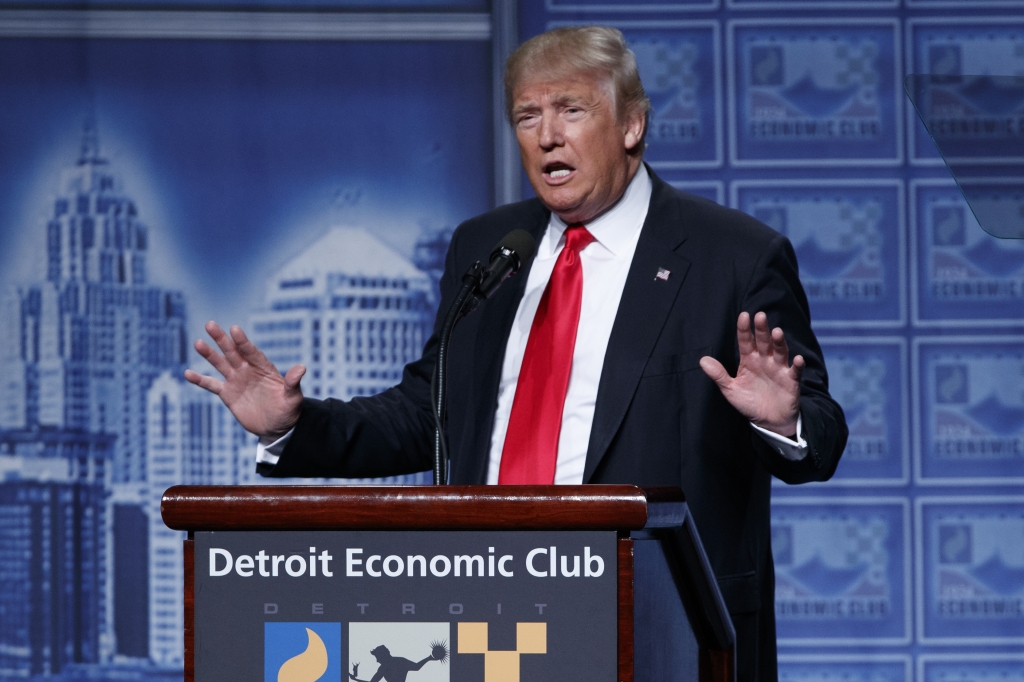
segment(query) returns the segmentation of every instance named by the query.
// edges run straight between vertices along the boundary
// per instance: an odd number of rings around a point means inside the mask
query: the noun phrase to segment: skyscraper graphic
[[[38,280],[0,291],[0,679],[38,675],[74,679],[108,675],[136,679],[162,679],[183,664],[183,534],[166,528],[160,516],[160,497],[172,485],[272,483],[255,477],[255,436],[244,431],[219,399],[181,379],[188,358],[184,295],[146,282],[149,235],[134,199],[126,194],[110,163],[101,156],[94,123],[87,123],[77,161],[64,171],[46,223],[46,266]],[[302,385],[307,396],[347,398],[375,394],[399,382],[404,364],[418,357],[430,330],[437,298],[436,287],[448,235],[434,230],[416,245],[417,266],[361,228],[335,228],[269,277],[265,306],[252,316],[251,334],[280,368],[303,362],[310,370]],[[360,482],[426,483],[425,474]]]
[[[359,227],[335,227],[271,275],[266,284],[265,308],[252,316],[250,327],[253,340],[282,371],[300,362],[309,370],[303,381],[303,392],[309,397],[346,399],[376,394],[398,383],[405,364],[418,358],[430,333],[436,302],[430,277],[389,246]],[[426,483],[426,473],[388,479],[400,483]]]
[[[122,556],[112,539],[129,544],[145,540],[138,522],[146,501],[141,492],[126,504],[118,504],[111,492],[123,488],[146,489],[146,396],[151,383],[165,370],[179,374],[185,367],[185,303],[181,294],[147,284],[148,230],[140,221],[138,208],[100,152],[94,123],[86,123],[77,163],[63,171],[46,227],[46,265],[39,281],[0,293],[0,573],[18,578],[0,581],[0,678],[58,674],[86,665],[102,664],[121,654],[137,658],[147,655],[138,641],[127,642],[128,652],[118,645],[113,619],[116,603],[125,614],[131,611],[112,583],[114,564],[127,575],[144,552]],[[112,509],[123,522],[115,536]],[[147,571],[144,561],[135,571]]]
[[[50,443],[27,442],[24,432],[5,432],[0,448],[0,516],[0,679],[17,679],[56,673],[72,663],[96,663],[109,654],[109,639],[106,635],[106,519],[103,481],[80,476],[73,458],[64,456],[68,450],[86,450],[84,441],[62,431],[47,435],[71,446],[62,453]],[[8,476],[14,468],[34,476],[37,481]],[[95,449],[102,451],[109,443],[100,437]],[[27,449],[31,454],[14,454]]]
[[[46,229],[46,282],[19,289],[16,303],[9,294],[1,309],[8,315],[0,374],[5,378],[0,397],[0,427],[17,429],[54,428],[116,435],[110,476],[113,483],[145,481],[145,392],[154,379],[164,370],[184,371],[186,358],[185,303],[182,294],[146,284],[148,229],[139,220],[137,205],[123,191],[108,162],[101,157],[95,127],[90,123],[86,127],[77,164],[64,172]]]

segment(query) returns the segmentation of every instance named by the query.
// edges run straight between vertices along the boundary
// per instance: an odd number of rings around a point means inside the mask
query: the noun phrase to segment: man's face
[[[640,144],[644,123],[643,114],[634,112],[618,120],[609,82],[587,74],[578,74],[574,77],[526,80],[514,89],[513,122],[521,153],[522,162],[533,189],[542,202],[568,224],[585,223],[604,212],[621,197],[640,162],[639,155],[627,153]]]

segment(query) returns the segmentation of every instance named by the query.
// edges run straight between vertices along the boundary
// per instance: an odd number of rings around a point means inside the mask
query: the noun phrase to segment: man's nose
[[[541,118],[539,136],[539,143],[542,148],[546,149],[550,149],[563,144],[563,131],[562,126],[557,116],[547,115],[543,115]]]

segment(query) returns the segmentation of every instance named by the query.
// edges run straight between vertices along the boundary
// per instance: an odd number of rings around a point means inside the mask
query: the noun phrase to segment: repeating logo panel
[[[849,22],[804,20],[787,23],[742,20],[730,22],[729,73],[730,78],[731,162],[738,166],[814,165],[826,166],[895,165],[902,161],[902,126],[898,124],[903,95],[897,96],[898,57],[896,21]]]
[[[797,254],[802,282],[812,308],[812,317],[817,327],[902,325],[905,309],[900,265],[903,261],[903,205],[902,186],[897,181],[819,181],[812,183],[778,181],[757,183],[739,182],[733,184],[733,201],[737,207],[789,237]]]
[[[947,87],[934,81],[918,107],[927,113],[928,128],[947,158],[968,159],[978,162],[1007,160],[1006,145],[1021,147],[1024,134],[1024,93],[1018,80],[1001,77],[1024,74],[1024,22],[1018,17],[980,19],[957,17],[947,19],[911,20],[908,25],[911,73],[945,76],[984,76],[984,78],[965,80],[951,78]],[[911,138],[912,160],[934,158],[934,143],[923,126],[917,126]]]
[[[990,498],[921,498],[917,500],[918,623],[920,642],[925,643],[983,643],[999,644],[1024,643],[1024,498]]]
[[[867,655],[855,656],[827,655],[779,655],[778,682],[911,682],[912,678],[910,660],[909,656],[877,655]]]
[[[400,4],[392,0],[302,0],[298,2],[283,1],[264,2],[259,6],[266,9],[281,9],[348,10],[355,8],[367,10],[393,10],[399,4],[410,9],[437,9],[460,10],[464,12],[485,10],[488,6],[487,0],[401,0]],[[250,9],[254,6],[244,0],[170,0],[161,6],[178,10],[197,10]],[[59,0],[32,0],[28,3],[20,3],[13,0],[0,0],[0,7],[19,7],[32,6],[38,8],[66,8],[65,4]],[[135,9],[154,9],[153,3],[142,0],[114,0],[106,4],[120,8],[127,7]],[[210,18],[206,26],[214,23],[217,19]],[[196,28],[197,33],[201,34],[201,29]],[[154,19],[154,24],[158,23],[159,19]],[[292,23],[292,31],[297,24]]]
[[[1024,482],[1024,340],[1017,338],[976,338],[967,337],[951,340],[916,340],[917,398],[920,439],[917,477],[921,483],[949,483],[966,481],[1002,485]]]
[[[918,677],[919,682],[960,682],[964,680],[975,682],[1024,682],[1024,655],[978,654],[935,654],[920,656],[918,663],[919,672]]]
[[[862,9],[873,8],[878,9],[893,8],[898,6],[899,0],[726,0],[727,7],[735,9],[754,10],[781,9],[827,9],[831,10],[846,9]]]
[[[718,22],[667,22],[649,23],[627,22],[619,24],[637,58],[639,70],[652,107],[646,139],[649,146],[643,158],[657,169],[718,167],[722,164],[723,153],[721,103],[721,72]]]
[[[776,499],[772,512],[772,543],[776,574],[776,618],[780,644],[807,645],[895,644],[910,641],[909,556],[908,536],[909,514],[906,500],[894,498],[864,498],[840,502],[831,498]]]
[[[974,326],[980,322],[996,326],[1019,325],[1024,317],[1024,240],[997,239],[981,229],[959,190],[952,183],[939,181],[914,181],[911,186],[911,208],[915,245],[913,259],[914,307],[916,323],[927,326]],[[1008,194],[1015,191],[1011,185],[993,185],[993,192]]]
[[[938,9],[955,8],[962,11],[967,8],[1014,7],[1024,5],[1024,0],[913,0],[904,0],[905,6],[909,8],[934,9]]]
[[[718,9],[720,0],[641,0],[633,4],[627,0],[545,0],[546,10],[553,12],[572,11],[634,12],[648,10],[650,11],[671,12]]]
[[[830,393],[843,407],[849,429],[847,445],[835,475],[827,485],[840,484],[902,484],[909,479],[909,417],[906,402],[906,352],[904,339],[870,339],[822,338],[822,345],[829,373]]]

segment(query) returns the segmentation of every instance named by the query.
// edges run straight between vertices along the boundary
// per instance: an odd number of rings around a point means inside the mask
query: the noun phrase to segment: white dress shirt
[[[580,319],[562,420],[554,484],[578,484],[582,483],[596,400],[605,354],[627,276],[647,213],[653,186],[645,167],[641,165],[621,199],[605,213],[585,226],[595,239],[579,253],[584,273]],[[522,361],[535,313],[564,243],[565,222],[553,213],[540,243],[506,345],[490,447],[487,484],[497,484],[502,451]],[[802,437],[802,424],[798,416],[796,442],[751,424],[757,432],[785,458],[799,460],[806,456],[807,444]],[[259,442],[256,461],[275,465],[292,432],[271,443]]]

